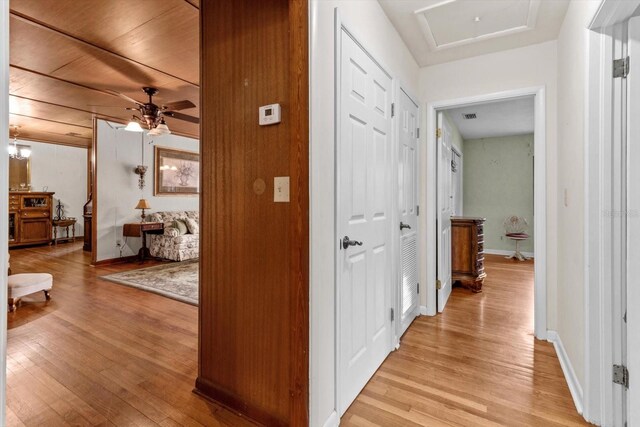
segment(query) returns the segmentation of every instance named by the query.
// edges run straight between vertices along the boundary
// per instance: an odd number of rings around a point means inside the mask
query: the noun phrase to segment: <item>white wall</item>
[[[84,230],[83,207],[87,200],[87,148],[81,148],[22,140],[18,140],[19,144],[30,146],[32,150],[31,159],[31,185],[32,191],[43,191],[44,186],[48,187],[47,191],[55,192],[53,213],[55,216],[55,206],[60,199],[64,207],[66,216],[76,218],[76,237],[83,236]]]
[[[199,200],[198,196],[153,196],[154,176],[154,146],[177,148],[192,151],[199,151],[199,140],[172,135],[152,139],[144,134],[144,165],[148,166],[145,190],[138,189],[138,176],[133,171],[142,161],[141,133],[123,131],[122,125],[99,120],[98,124],[96,145],[97,153],[97,225],[97,261],[135,255],[141,246],[141,238],[127,238],[126,245],[122,233],[122,224],[140,221],[140,211],[134,209],[139,199],[146,198],[152,208],[146,214],[160,211],[199,210]],[[122,243],[122,254],[116,244],[119,239]]]
[[[418,91],[419,67],[376,0],[312,0],[310,5],[311,95],[311,146],[310,183],[311,189],[310,212],[310,257],[311,278],[310,283],[310,422],[311,426],[323,426],[325,422],[334,423],[338,420],[335,411],[335,271],[334,260],[335,236],[335,208],[334,177],[335,173],[334,120],[335,111],[334,86],[335,63],[334,58],[334,10],[337,6],[343,22],[372,55],[380,62],[416,96]]]
[[[557,103],[557,43],[553,41],[517,49],[509,50],[427,67],[420,71],[420,99],[426,103],[463,98],[537,86],[546,87],[547,200],[547,324],[552,330],[556,324],[557,243],[557,222],[556,218],[557,204],[557,164],[556,157],[557,135],[556,107]],[[427,156],[421,156],[420,161],[421,182],[427,182]],[[425,264],[421,262],[420,283],[426,283],[427,269]],[[421,192],[420,205],[425,206],[430,202],[426,200],[425,192]],[[421,305],[427,305],[426,292],[421,292]],[[426,240],[421,242],[421,254],[426,254]],[[422,221],[426,221],[426,216],[421,216]],[[423,222],[423,231],[427,222]]]
[[[588,56],[588,26],[600,4],[600,0],[573,0],[570,5],[558,38],[558,131],[557,164],[558,171],[557,182],[557,208],[558,258],[562,261],[557,264],[557,318],[556,329],[563,342],[565,350],[579,382],[584,385],[584,344],[585,340],[584,305],[584,244],[584,190],[585,100],[587,82]]]

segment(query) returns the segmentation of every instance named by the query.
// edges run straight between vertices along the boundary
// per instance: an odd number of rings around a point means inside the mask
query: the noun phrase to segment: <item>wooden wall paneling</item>
[[[201,250],[199,330],[199,370],[195,391],[267,425],[306,425],[308,414],[308,161],[307,3],[302,0],[241,0],[232,2],[206,2],[201,5],[201,111],[203,120],[201,126]],[[282,104],[282,124],[264,127],[258,126],[258,106],[276,102]],[[273,178],[280,176],[291,176],[291,203],[273,203]]]
[[[304,426],[309,425],[309,254],[309,95],[308,0],[289,0],[290,51],[290,118],[291,122],[290,165],[291,199],[290,248],[291,254],[290,277],[291,282],[290,319],[291,334],[290,425]]]

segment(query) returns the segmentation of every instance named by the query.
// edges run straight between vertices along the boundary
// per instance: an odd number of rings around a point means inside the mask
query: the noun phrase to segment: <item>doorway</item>
[[[444,111],[528,97],[533,98],[533,110],[534,114],[532,154],[534,158],[533,167],[533,193],[534,205],[532,217],[535,266],[534,301],[534,334],[539,339],[547,339],[546,318],[546,262],[546,200],[545,107],[545,89],[541,87],[530,88],[438,102],[427,105],[427,148],[424,154],[427,166],[427,182],[425,196],[427,201],[426,212],[426,228],[435,232],[426,234],[426,253],[432,254],[439,253],[438,257],[428,257],[425,261],[427,265],[427,301],[426,314],[433,315],[444,309],[451,290],[450,267],[450,245],[448,220],[453,208],[449,192],[451,188],[451,164],[452,156],[451,143],[446,140],[450,138],[451,129],[437,131],[440,127],[438,119]],[[438,188],[447,189],[447,197],[443,197],[443,192]]]

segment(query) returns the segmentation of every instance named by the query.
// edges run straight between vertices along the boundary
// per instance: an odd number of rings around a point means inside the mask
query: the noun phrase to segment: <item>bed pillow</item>
[[[191,218],[185,218],[184,221],[186,225],[189,232],[189,233],[194,234],[199,234],[199,225],[197,221]]]
[[[183,219],[177,219],[173,221],[172,226],[173,228],[177,229],[180,235],[183,235],[188,233],[188,228],[186,224]]]

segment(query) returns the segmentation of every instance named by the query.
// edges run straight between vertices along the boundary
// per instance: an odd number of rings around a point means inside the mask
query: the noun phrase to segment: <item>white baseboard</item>
[[[549,330],[547,333],[547,340],[553,344],[560,363],[572,397],[576,408],[579,414],[583,415],[583,391],[563,345],[561,338],[556,331]]]
[[[419,311],[420,315],[428,315],[427,311],[427,307],[425,306],[419,306]]]
[[[337,413],[336,411],[333,411],[323,425],[323,427],[338,427],[340,423],[340,418]]]
[[[512,255],[516,251],[510,250],[509,250],[487,249],[483,249],[485,254],[499,255],[508,256]],[[527,257],[528,258],[534,258],[534,253],[532,252],[521,252],[523,256]]]

